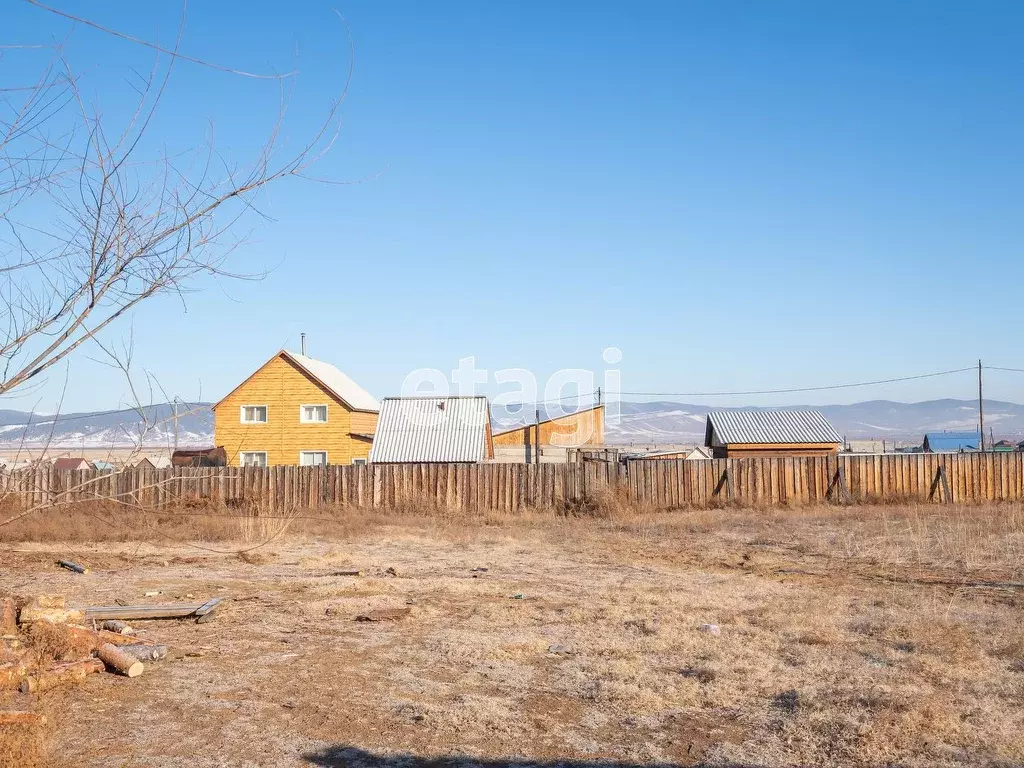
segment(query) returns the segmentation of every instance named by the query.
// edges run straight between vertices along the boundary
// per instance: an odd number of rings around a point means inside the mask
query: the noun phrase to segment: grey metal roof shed
[[[485,396],[451,397],[391,397],[383,399],[370,454],[370,463],[477,463],[493,457],[491,435],[489,402]]]
[[[823,414],[816,411],[774,410],[711,411],[707,417],[705,437],[705,445],[715,450],[716,457],[727,455],[731,446],[744,446],[754,453],[772,449],[791,452],[806,448],[810,448],[830,452],[837,451],[842,439]]]

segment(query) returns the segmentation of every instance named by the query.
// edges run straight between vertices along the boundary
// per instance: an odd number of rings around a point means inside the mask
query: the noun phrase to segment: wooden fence
[[[253,505],[266,512],[333,507],[392,508],[407,505],[444,507],[449,509],[514,511],[532,507],[560,508],[596,499],[609,490],[659,509],[707,505],[721,501],[770,506],[820,503],[827,500],[863,502],[897,499],[925,501],[980,502],[1024,499],[1024,453],[988,453],[982,454],[853,455],[823,458],[762,458],[695,461],[635,460],[625,464],[589,460],[576,464],[488,464],[482,465],[414,464],[312,467],[131,469],[119,472],[75,471],[58,472],[47,467],[0,474],[0,494],[27,506],[101,499],[152,508],[184,503]]]

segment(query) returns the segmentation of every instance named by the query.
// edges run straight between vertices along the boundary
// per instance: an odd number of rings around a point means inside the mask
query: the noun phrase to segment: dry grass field
[[[0,587],[14,594],[63,593],[75,604],[143,603],[223,595],[229,599],[215,620],[137,623],[146,636],[174,647],[171,657],[132,680],[99,673],[80,685],[35,696],[1,692],[0,708],[35,708],[50,714],[41,757],[4,730],[8,760],[67,766],[396,766],[576,764],[768,766],[1017,766],[1024,762],[1024,507],[891,506],[781,510],[724,509],[646,514],[609,502],[581,518],[546,515],[472,519],[412,514],[370,518],[348,511],[327,522],[296,519],[284,533],[275,521],[171,516],[142,522],[114,512],[41,516],[0,532]],[[354,618],[375,608],[406,608],[412,612],[399,621],[366,623]],[[70,557],[94,569],[84,577],[55,567],[56,557]],[[240,555],[236,552],[275,534],[271,543]],[[333,575],[352,568],[363,576]]]

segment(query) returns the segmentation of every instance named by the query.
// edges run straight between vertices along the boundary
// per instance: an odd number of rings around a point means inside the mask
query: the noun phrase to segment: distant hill
[[[978,422],[977,402],[949,399],[914,403],[906,403],[878,400],[845,405],[817,406],[789,406],[785,408],[818,410],[824,413],[839,433],[849,440],[885,439],[919,443],[926,431],[976,430]],[[607,442],[618,444],[639,443],[694,443],[703,441],[707,413],[711,410],[778,410],[778,408],[726,408],[670,402],[628,403],[621,404],[620,424],[606,428]],[[991,427],[997,439],[1007,438],[1019,440],[1024,438],[1024,406],[1003,401],[985,401],[986,434]]]
[[[0,409],[0,446],[8,448],[22,444],[35,447],[50,444],[64,448],[96,448],[133,445],[144,431],[143,442],[149,446],[170,446],[173,442],[172,408],[168,403],[144,408],[145,420],[134,410],[61,414],[56,416]],[[960,430],[977,428],[977,403],[972,401],[946,399],[915,403],[904,403],[876,400],[847,405],[790,407],[821,410],[840,433],[850,440],[884,439],[919,443],[925,431]],[[622,402],[619,425],[609,424],[606,431],[607,441],[612,444],[683,444],[703,442],[706,415],[711,406],[660,401],[656,402]],[[213,415],[208,402],[179,407],[179,445],[211,445],[213,440]],[[986,433],[991,425],[997,439],[1024,440],[1024,406],[1003,401],[986,401]],[[495,430],[534,421],[534,408],[530,406],[520,409],[497,410],[492,414]],[[745,407],[725,410],[774,410],[769,408]],[[558,415],[547,411],[542,417]]]
[[[39,447],[47,445],[64,448],[101,448],[136,445],[140,440],[147,446],[171,446],[174,440],[173,407],[169,404],[159,404],[144,408],[141,412],[131,409],[108,412],[90,412],[50,415],[0,409],[0,445],[8,448],[23,445],[27,447]],[[213,416],[209,403],[179,404],[178,442],[180,446],[212,444]]]

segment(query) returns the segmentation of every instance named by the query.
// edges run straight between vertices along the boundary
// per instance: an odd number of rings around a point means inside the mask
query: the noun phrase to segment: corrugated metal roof
[[[962,432],[944,432],[926,433],[924,444],[925,450],[936,453],[949,452],[978,451],[980,443],[980,436],[979,432],[964,431]]]
[[[283,349],[281,353],[307,372],[353,409],[374,412],[380,410],[380,403],[371,395],[335,366],[329,363]]]
[[[709,412],[707,420],[705,445],[803,443],[834,444],[842,443],[842,439],[822,413],[815,411],[768,410],[764,411],[731,411]]]
[[[467,397],[435,397],[385,398],[382,403],[370,456],[371,462],[381,463],[410,462],[479,462],[487,458],[487,432],[489,425],[489,407],[487,398],[483,396]]]

